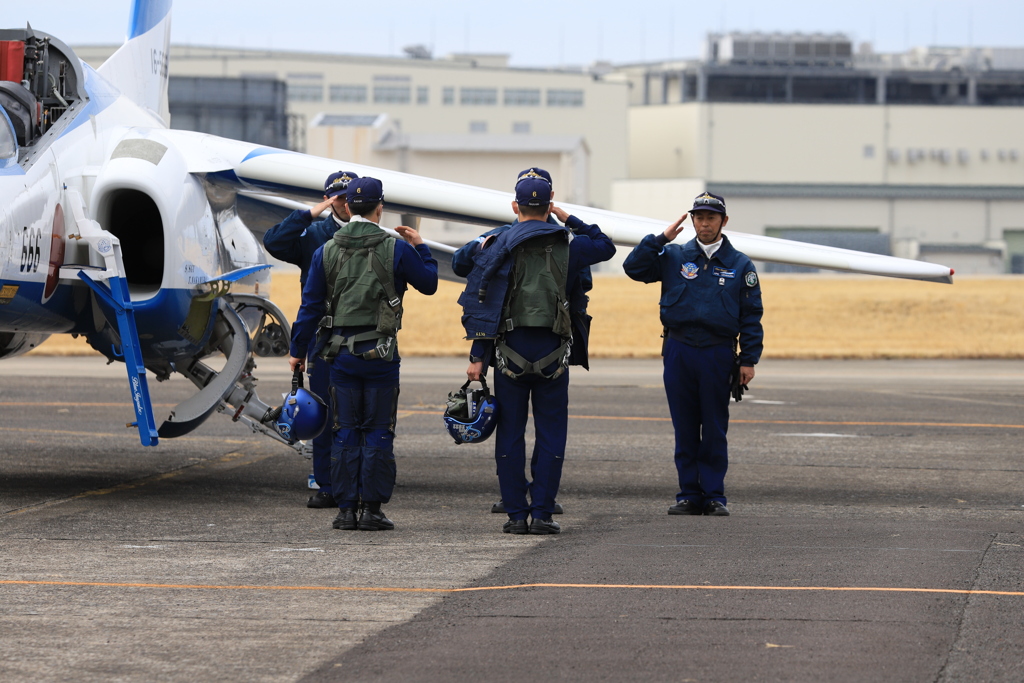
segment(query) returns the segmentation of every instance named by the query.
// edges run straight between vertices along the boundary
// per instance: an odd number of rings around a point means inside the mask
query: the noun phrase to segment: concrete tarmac
[[[397,523],[394,532],[343,532],[330,529],[334,511],[304,508],[309,461],[219,415],[190,435],[146,449],[124,423],[133,420],[123,367],[88,358],[28,358],[0,362],[0,681],[78,680],[415,681],[485,680],[806,681],[1019,681],[1024,670],[1024,361],[764,361],[745,400],[731,408],[729,518],[668,517],[676,489],[671,435],[658,361],[596,359],[592,373],[572,369],[570,436],[559,500],[565,507],[558,536],[511,536],[500,533],[503,516],[488,512],[498,496],[491,445],[455,446],[440,425],[444,397],[461,383],[464,359],[406,359],[397,432],[398,486],[386,513]],[[284,361],[263,361],[256,373],[266,400],[287,390]],[[161,416],[191,392],[190,384],[180,379],[150,386]]]

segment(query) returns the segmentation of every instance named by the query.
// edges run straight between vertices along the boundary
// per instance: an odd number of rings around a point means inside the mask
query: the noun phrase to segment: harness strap
[[[540,360],[533,362],[529,361],[515,351],[501,340],[497,341],[495,345],[497,368],[505,375],[513,379],[517,379],[528,374],[538,375],[545,379],[552,380],[556,379],[567,370],[571,339],[567,339],[555,350]],[[543,373],[543,369],[555,361],[560,361],[556,370],[549,375]],[[514,372],[508,365],[509,360],[524,369],[518,373]]]
[[[393,357],[395,337],[383,335],[375,330],[365,331],[346,337],[339,333],[332,334],[320,355],[325,361],[330,362],[334,360],[344,347],[350,354],[365,360],[385,359],[390,361]],[[355,343],[372,340],[379,342],[372,349],[363,353],[356,353],[354,349]]]
[[[368,269],[372,269],[383,287],[386,295],[388,304],[393,309],[397,310],[401,305],[401,300],[394,286],[393,278],[388,275],[385,264],[375,249],[368,256]]]

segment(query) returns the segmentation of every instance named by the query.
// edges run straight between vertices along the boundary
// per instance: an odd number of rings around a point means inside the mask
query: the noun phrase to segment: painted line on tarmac
[[[195,469],[202,469],[207,468],[218,471],[239,466],[250,465],[273,456],[275,454],[250,455],[243,452],[231,452],[219,458],[188,464],[170,471],[153,475],[105,488],[85,491],[66,498],[50,500],[4,512],[1,516],[8,517],[28,512],[36,511],[86,498],[98,496],[135,489],[153,483],[177,477],[190,472]]]
[[[1024,591],[890,587],[771,586],[660,585],[652,584],[600,584],[542,583],[456,588],[372,587],[344,586],[276,586],[193,584],[165,584],[143,583],[0,580],[0,585],[131,588],[164,589],[239,590],[270,591],[376,592],[395,593],[456,593],[512,590],[528,588],[601,589],[682,590],[745,591],[860,592],[954,594],[961,595],[990,595],[1024,597]]]
[[[1010,429],[1024,429],[1024,424],[952,423],[928,422],[853,421],[773,420],[730,419],[730,423],[737,424],[808,425],[841,426],[876,426],[921,427],[977,428]],[[0,406],[73,407],[128,407],[131,403],[40,402],[33,403],[17,402],[0,402]],[[671,418],[665,417],[621,416],[568,415],[573,419],[624,421],[639,421],[670,422]],[[443,415],[443,411],[408,409],[398,409],[398,418],[413,415]],[[38,431],[28,429],[0,428],[0,431]],[[173,407],[175,404],[154,404],[154,407]],[[57,432],[72,434],[89,434],[74,432]]]
[[[81,436],[105,438],[128,436],[137,442],[138,436],[136,427],[131,426],[124,432],[115,433],[103,432],[94,432],[46,429],[44,434],[49,435],[72,436]],[[200,441],[207,443],[212,441],[229,445],[251,445],[254,441],[212,436],[192,437],[182,436],[173,438],[177,442],[196,442]],[[0,433],[6,432],[29,433],[40,434],[40,428],[0,427]]]
[[[926,427],[979,428],[1012,429],[1024,429],[1024,424],[955,423],[931,422],[900,422],[878,421],[824,421],[802,420],[764,420],[730,419],[730,424],[814,425],[835,426],[869,426]],[[672,418],[664,417],[571,415],[570,419],[608,420],[613,421],[635,421],[670,422]],[[443,415],[443,412],[411,409],[402,409],[406,414]]]
[[[0,406],[5,407],[111,407],[132,407],[131,401],[121,402],[79,402],[0,402]],[[171,404],[153,403],[152,407],[174,407],[176,404]]]

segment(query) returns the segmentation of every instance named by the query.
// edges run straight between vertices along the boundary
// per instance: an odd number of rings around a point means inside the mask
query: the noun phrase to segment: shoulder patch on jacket
[[[748,287],[755,287],[758,283],[758,279],[757,275],[755,271],[749,271],[744,275],[744,280]]]

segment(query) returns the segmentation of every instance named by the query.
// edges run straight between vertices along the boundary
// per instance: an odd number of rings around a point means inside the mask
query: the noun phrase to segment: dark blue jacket
[[[693,346],[706,346],[733,342],[739,336],[741,365],[751,366],[757,363],[763,350],[763,332],[761,321],[763,310],[760,284],[753,264],[747,256],[735,249],[724,235],[722,244],[709,261],[695,238],[683,245],[668,244],[663,234],[646,236],[626,258],[623,267],[629,278],[647,283],[662,281],[662,294],[660,302],[661,323],[673,333],[673,337]]]
[[[314,252],[330,239],[339,227],[333,216],[314,222],[310,210],[296,210],[264,234],[263,243],[268,252],[277,259],[300,266],[300,284],[305,285]]]
[[[309,271],[309,278],[302,291],[302,303],[292,330],[291,356],[298,358],[305,357],[320,322],[327,310],[327,288],[322,247],[314,251]],[[397,292],[404,293],[409,285],[424,294],[430,295],[436,292],[438,280],[437,263],[426,244],[421,244],[415,247],[400,239],[395,242],[394,263],[394,284]],[[373,329],[372,327],[334,328],[346,336]],[[361,352],[373,347],[373,341],[365,342],[365,349],[357,345],[356,351]]]
[[[567,228],[540,221],[532,220],[514,224],[498,232],[498,236],[488,248],[475,254],[465,290],[459,300],[464,312],[463,322],[468,338],[474,341],[472,355],[487,358],[490,351],[491,341],[496,337],[509,281],[508,276],[514,259],[509,258],[511,250],[522,241]],[[583,271],[593,265],[609,259],[616,253],[614,243],[595,225],[587,224],[571,215],[567,221],[567,227],[573,231],[574,237],[570,244],[566,292],[579,290]],[[573,356],[582,348],[582,363],[577,359],[571,363],[585,365],[588,328],[580,328],[578,317],[573,314]],[[482,287],[488,291],[483,304],[478,299],[478,292]],[[549,330],[545,332],[557,348],[558,336]],[[506,341],[516,349],[513,339],[507,337]]]
[[[503,225],[484,233],[479,237],[466,244],[455,252],[452,256],[452,267],[454,274],[466,278],[474,267],[474,257],[480,251],[480,246],[487,237],[499,234],[506,231],[519,222],[518,218],[510,224]],[[559,225],[554,216],[549,215],[547,222],[555,226]]]
[[[582,324],[589,325],[589,319],[586,314],[589,301],[587,294],[593,287],[593,277],[589,265],[582,268],[572,287],[567,286],[567,294],[575,326],[577,320]],[[492,229],[457,250],[452,257],[452,268],[455,274],[461,277],[468,277],[474,266],[473,258],[479,252],[481,243],[490,235],[497,235],[508,230],[519,222],[518,219],[512,223]],[[588,226],[579,219],[571,216],[565,225],[575,232],[582,226]],[[559,225],[554,217],[549,215],[548,224]],[[584,351],[586,344],[586,333],[582,340]],[[585,353],[583,362],[573,364],[580,364],[586,366]]]

